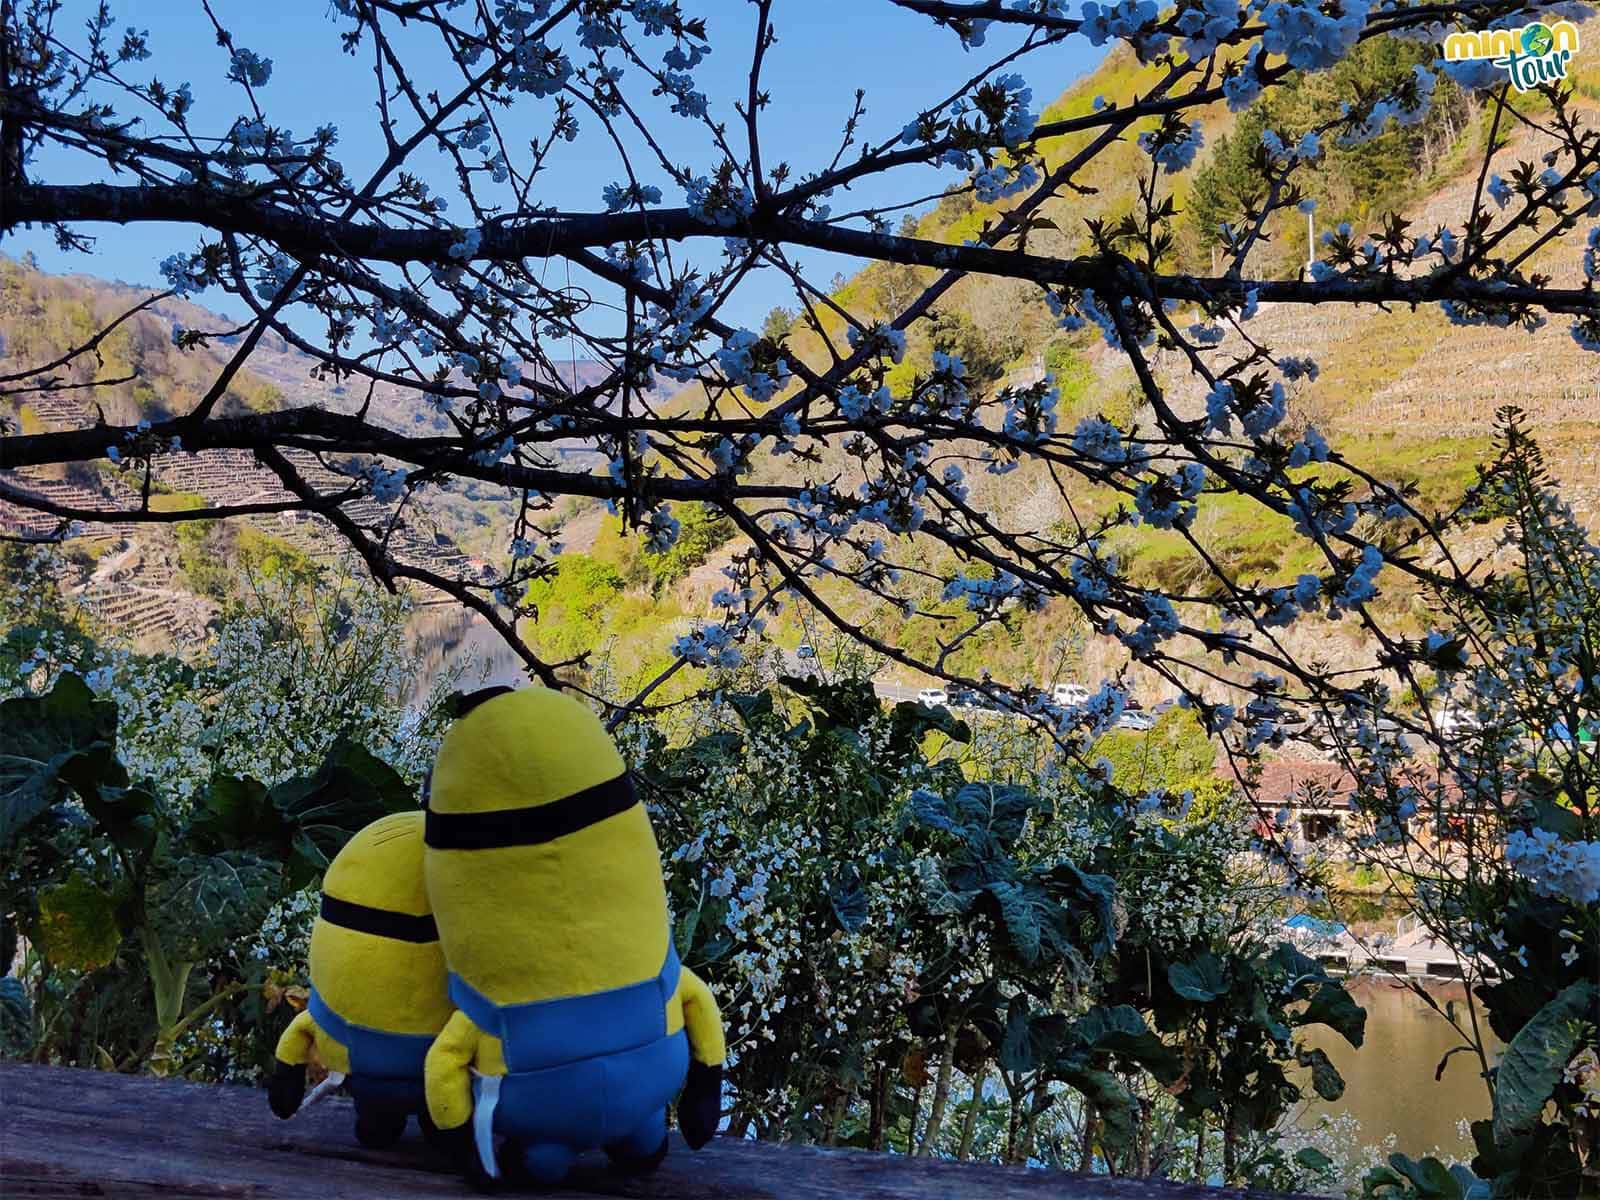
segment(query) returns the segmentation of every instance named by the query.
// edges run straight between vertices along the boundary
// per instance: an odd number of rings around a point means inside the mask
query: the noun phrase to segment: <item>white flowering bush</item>
[[[443,700],[459,679],[452,671],[439,675],[414,711],[409,704],[420,663],[404,630],[410,604],[334,567],[312,578],[268,574],[243,579],[239,596],[224,608],[209,639],[178,654],[140,654],[121,644],[113,629],[97,628],[91,615],[58,598],[48,549],[18,550],[5,563],[10,586],[0,593],[0,697],[47,691],[62,671],[80,674],[98,695],[115,703],[119,714],[119,747],[132,776],[159,780],[175,804],[186,804],[219,772],[248,775],[270,785],[317,764],[341,736],[367,747],[390,764],[413,786],[420,786],[440,736]]]
[[[1161,789],[1130,798],[1097,777],[1065,771],[1048,739],[1005,731],[978,736],[943,711],[905,703],[883,711],[865,681],[789,681],[753,693],[727,694],[671,720],[623,727],[661,838],[680,951],[717,988],[728,1028],[734,1132],[1123,1173],[1263,1178],[1270,1163],[1298,1182],[1321,1177],[1315,1161],[1271,1152],[1279,1119],[1300,1092],[1284,1072],[1297,1063],[1311,1067],[1317,1091],[1335,1097],[1343,1085],[1325,1057],[1295,1045],[1294,1028],[1323,1021],[1359,1043],[1363,1014],[1317,964],[1268,939],[1280,878],[1243,854],[1251,839],[1241,811],[1215,802],[1202,819],[1189,794]]]
[[[646,799],[660,828],[681,947],[691,965],[703,966],[719,981],[739,1096],[733,1124],[769,1136],[792,1133],[827,1139],[837,1128],[827,1124],[833,1099],[847,1079],[861,1075],[895,1037],[896,1015],[915,992],[918,964],[905,945],[916,905],[917,874],[900,838],[900,816],[913,788],[956,778],[952,761],[926,762],[917,745],[922,735],[935,728],[955,729],[947,717],[882,717],[868,688],[859,686],[847,697],[853,722],[820,708],[815,726],[791,727],[769,691],[704,707],[669,743],[665,729],[634,730]]]
[[[403,637],[404,603],[341,577],[255,579],[223,613],[213,638],[183,654],[135,654],[59,598],[47,552],[9,549],[0,605],[0,959],[11,965],[21,935],[29,951],[5,987],[26,1010],[35,1034],[22,1052],[45,1061],[185,1072],[203,1078],[253,1078],[284,1019],[283,988],[302,981],[317,877],[348,834],[384,812],[410,806],[438,740],[448,672],[419,711],[407,707],[416,666]]]

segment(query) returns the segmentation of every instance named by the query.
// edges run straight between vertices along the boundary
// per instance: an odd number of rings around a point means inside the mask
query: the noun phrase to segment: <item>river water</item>
[[[1461,1041],[1449,1024],[1420,998],[1393,983],[1372,979],[1351,980],[1349,989],[1368,1014],[1363,1047],[1356,1049],[1322,1026],[1306,1030],[1308,1043],[1324,1050],[1345,1079],[1346,1093],[1337,1103],[1314,1100],[1300,1120],[1313,1126],[1321,1114],[1348,1113],[1360,1122],[1363,1144],[1377,1144],[1390,1132],[1397,1136],[1394,1148],[1417,1158],[1428,1152],[1470,1160],[1473,1145],[1457,1133],[1458,1122],[1489,1116],[1489,1102],[1476,1057],[1466,1051],[1451,1057],[1440,1080],[1433,1078],[1440,1059]],[[1453,998],[1459,1019],[1467,1022],[1460,984],[1429,984],[1429,993],[1442,1007]]]
[[[412,614],[407,631],[419,661],[416,686],[408,702],[414,708],[422,704],[440,673],[458,667],[463,673],[456,686],[465,691],[493,685],[521,686],[528,680],[520,658],[507,647],[503,639],[482,617],[453,605],[423,607]]]

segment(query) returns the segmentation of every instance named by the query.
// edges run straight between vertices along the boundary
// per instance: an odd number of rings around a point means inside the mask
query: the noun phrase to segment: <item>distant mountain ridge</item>
[[[110,386],[41,392],[13,398],[4,409],[23,430],[84,428],[101,418],[119,424],[178,415],[198,402],[242,335],[221,333],[205,345],[181,352],[174,344],[174,330],[229,330],[235,324],[227,317],[187,300],[168,296],[126,320],[101,345],[99,361],[91,354],[51,373],[65,385],[82,385],[94,378],[123,380]],[[154,294],[153,289],[81,275],[52,276],[0,254],[0,359],[13,369],[54,360]],[[275,331],[266,331],[219,404],[219,412],[267,411],[287,406],[316,405],[333,411],[354,412],[370,399],[365,380],[337,378]],[[379,381],[371,386],[369,420],[398,432],[450,432],[451,425],[422,401],[417,391]],[[436,493],[423,501],[452,540],[478,532],[502,506],[468,482],[452,498],[440,500]],[[611,372],[605,363],[580,358],[529,369],[528,376],[579,391],[602,384]],[[570,465],[604,465],[589,444],[573,438],[549,446]],[[596,407],[613,411],[619,400],[603,396]],[[38,526],[12,514],[9,523]]]
[[[179,414],[196,403],[241,335],[220,335],[209,345],[182,352],[174,346],[174,329],[228,329],[228,319],[183,299],[165,298],[124,321],[93,354],[51,372],[63,385],[82,384],[93,378],[125,380],[103,388],[65,388],[10,397],[1,411],[21,433],[89,428],[102,419],[119,424]],[[89,547],[86,573],[64,583],[109,621],[135,636],[170,634],[199,636],[212,605],[188,593],[178,570],[170,526],[135,523],[74,522],[65,531]],[[152,290],[84,275],[52,276],[0,255],[0,360],[9,372],[52,361],[152,295]],[[509,502],[476,495],[470,482],[447,494],[434,490],[408,506],[406,518],[389,536],[395,557],[458,579],[477,576],[487,564],[456,544],[465,536],[478,535],[481,553],[500,545]],[[316,363],[275,332],[265,333],[219,405],[220,411],[266,411],[292,405],[320,405],[336,411],[354,411],[367,397],[315,370]],[[162,505],[181,501],[186,494],[218,506],[289,498],[280,481],[242,449],[158,457],[155,475]],[[6,472],[3,480],[12,489],[68,509],[107,510],[137,506],[137,494],[108,460],[69,467]],[[329,524],[309,513],[255,515],[246,522],[321,560],[343,552],[347,543]],[[369,417],[397,431],[415,432],[418,421],[444,433],[450,427],[407,389],[381,382],[373,387]],[[31,538],[58,536],[63,524],[57,517],[0,499],[0,533]],[[610,372],[604,364],[580,359],[537,374],[578,391],[602,383]],[[306,453],[289,452],[304,477],[325,493],[350,485]],[[389,529],[393,509],[366,498],[345,507],[352,519],[372,531]],[[579,441],[554,446],[570,463],[594,451]]]
[[[176,415],[213,378],[243,334],[217,334],[208,345],[179,353],[171,343],[174,328],[220,332],[239,323],[189,300],[168,296],[130,319],[102,348],[114,365],[146,369],[146,382],[169,387],[167,394],[141,393],[136,382],[94,391],[96,400],[134,416]],[[0,253],[0,358],[24,363],[45,361],[66,350],[76,334],[84,340],[97,328],[161,290],[79,274],[51,276]],[[343,383],[318,368],[317,361],[271,329],[262,335],[225,404],[262,409],[286,403],[317,404],[338,411],[355,411],[366,400],[366,382],[355,376]],[[411,389],[379,381],[373,388],[369,418],[397,431],[414,432],[418,423],[444,431],[449,424],[430,410]],[[525,366],[530,378],[559,383],[577,392],[601,383],[612,370],[606,364],[587,358],[556,359],[553,368]],[[85,382],[88,362],[79,364],[65,381]]]

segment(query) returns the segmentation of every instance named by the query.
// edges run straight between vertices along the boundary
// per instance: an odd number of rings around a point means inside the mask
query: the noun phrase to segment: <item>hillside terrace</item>
[[[134,637],[192,628],[205,604],[183,589],[167,556],[152,551],[134,557],[113,577],[97,575],[79,591],[80,598],[118,631]],[[209,504],[223,506],[291,499],[280,480],[243,449],[222,449],[158,457],[154,477],[164,489],[201,495]],[[387,551],[395,561],[459,580],[480,575],[485,564],[468,558],[448,539],[425,528],[428,519],[413,504],[402,517],[367,496],[342,506],[345,513],[372,536],[387,539]],[[53,479],[27,470],[0,474],[9,487],[64,508],[110,511],[137,507],[138,492],[117,477],[103,474],[101,490],[69,479]],[[332,560],[346,550],[343,539],[322,516],[298,511],[250,517],[250,523],[320,561]],[[62,521],[51,515],[0,498],[0,535],[36,541],[57,536]],[[95,423],[88,406],[72,394],[46,392],[30,406],[46,428],[77,429]],[[67,526],[65,537],[148,547],[154,540],[148,526],[135,522],[73,522]],[[350,479],[328,468],[308,451],[290,451],[286,455],[310,485],[325,494],[348,489]],[[447,597],[426,595],[421,603],[448,603]]]

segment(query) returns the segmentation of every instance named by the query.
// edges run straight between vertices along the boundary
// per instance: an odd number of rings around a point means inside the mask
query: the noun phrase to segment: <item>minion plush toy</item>
[[[725,1045],[720,1016],[707,985],[680,964],[672,942],[659,854],[651,824],[615,746],[594,714],[579,701],[552,689],[528,688],[491,695],[457,717],[442,743],[432,772],[424,857],[427,885],[449,970],[449,994],[457,1009],[426,1056],[428,1111],[446,1138],[459,1129],[471,1181],[486,1188],[511,1175],[546,1185],[560,1182],[581,1150],[604,1149],[619,1170],[654,1170],[667,1151],[667,1108],[676,1095],[679,1127],[693,1149],[711,1139],[718,1120]]]
[[[275,1114],[285,1119],[296,1113],[304,1096],[306,1064],[312,1050],[330,1071],[341,1073],[356,1105],[356,1136],[363,1145],[380,1149],[400,1139],[413,1112],[426,1135],[434,1133],[426,1115],[423,1069],[428,1049],[451,1015],[444,959],[423,880],[424,813],[420,810],[386,816],[360,830],[333,859],[325,875],[319,916],[313,926],[310,948],[311,993],[307,1006],[284,1032],[276,1047],[277,1068],[269,1087],[269,1101]]]

